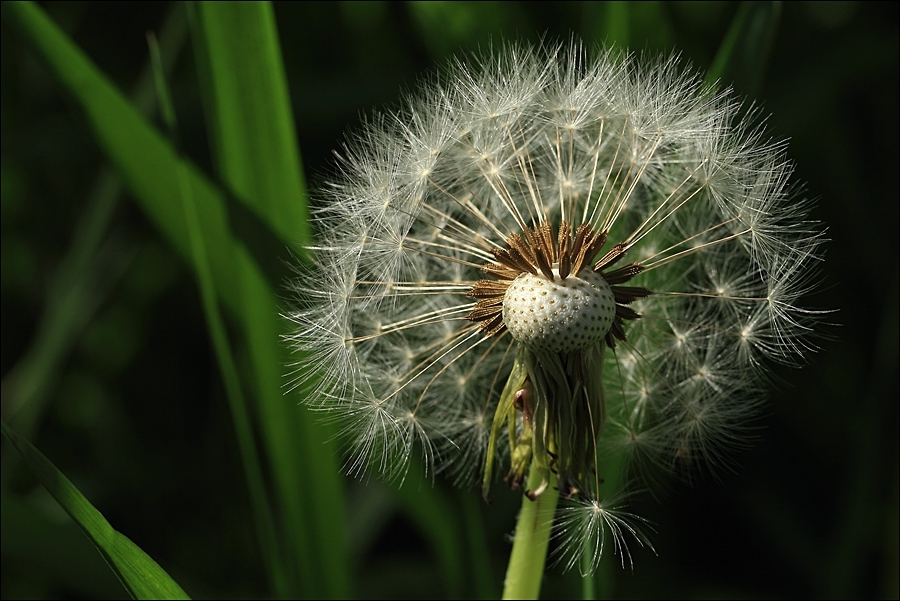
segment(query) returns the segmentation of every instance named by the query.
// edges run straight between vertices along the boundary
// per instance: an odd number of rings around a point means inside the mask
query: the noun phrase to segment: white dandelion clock
[[[739,118],[740,104],[677,68],[675,60],[646,61],[606,52],[589,59],[579,46],[536,49],[513,45],[472,63],[459,62],[394,113],[376,116],[345,147],[338,176],[326,190],[316,216],[315,269],[296,284],[297,308],[287,316],[297,325],[290,340],[299,352],[295,384],[303,387],[309,405],[339,420],[348,443],[350,473],[373,471],[401,478],[413,453],[421,453],[429,468],[468,483],[480,478],[486,496],[500,470],[511,487],[523,486],[529,500],[556,491],[571,504],[561,509],[560,536],[591,556],[586,566],[595,566],[602,549],[619,550],[629,536],[641,541],[640,519],[608,503],[622,490],[604,490],[602,464],[676,466],[688,460],[716,465],[735,444],[763,396],[767,364],[801,362],[816,315],[798,304],[811,287],[821,234],[788,184],[791,169],[781,144],[768,142],[760,126]],[[564,551],[567,566],[576,560]]]

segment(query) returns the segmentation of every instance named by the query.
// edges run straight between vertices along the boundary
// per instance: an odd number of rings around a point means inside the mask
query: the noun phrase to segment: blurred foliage
[[[767,63],[759,82],[738,66],[722,71],[722,80],[763,107],[773,137],[790,139],[789,155],[832,240],[820,271],[826,286],[810,303],[838,310],[820,350],[803,370],[780,370],[756,442],[738,457],[738,472],[699,480],[692,489],[675,483],[658,498],[641,499],[637,511],[655,522],[657,554],[636,552],[634,571],[613,570],[612,593],[621,597],[807,597],[898,598],[898,177],[898,12],[896,3],[784,3],[773,33],[761,32],[759,51],[740,54],[744,64]],[[3,6],[0,173],[3,417],[47,455],[118,530],[140,546],[196,598],[272,597],[228,404],[192,271],[110,170],[83,112],[9,21]],[[740,8],[732,3],[346,3],[274,5],[297,136],[310,189],[331,170],[332,152],[367,112],[389,106],[451,54],[475,51],[501,39],[606,41],[638,51],[677,52],[697,68],[710,70]],[[498,493],[492,506],[483,506],[476,491],[458,491],[412,472],[401,490],[376,480],[344,480],[345,508],[335,507],[349,532],[351,592],[361,598],[491,597],[499,593],[519,496]],[[194,38],[189,40],[184,5],[72,2],[46,5],[49,15],[136,105],[151,110],[153,94],[147,75],[146,31],[157,31],[167,61],[182,150],[213,182],[220,179],[214,127],[205,111]],[[4,444],[2,462],[2,598],[112,598],[125,592],[91,546]],[[568,598],[581,591],[577,576],[549,571],[543,590],[546,598]],[[238,370],[251,370],[250,352],[237,345]],[[317,456],[305,451],[295,458],[299,469]],[[294,260],[286,246],[271,265]],[[225,324],[235,332],[242,326],[233,315]]]

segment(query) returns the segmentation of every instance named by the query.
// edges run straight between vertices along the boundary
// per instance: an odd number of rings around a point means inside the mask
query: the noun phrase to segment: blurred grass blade
[[[179,154],[179,159],[176,163],[176,174],[179,184],[180,197],[190,239],[193,263],[196,271],[208,328],[223,379],[237,437],[252,503],[259,542],[274,590],[281,598],[288,595],[283,558],[276,538],[274,521],[253,433],[252,423],[217,298],[216,284],[210,266],[195,204],[191,192],[191,188],[183,158]],[[148,42],[159,98],[161,113],[173,141],[178,140],[178,127],[172,99],[168,91],[159,48],[153,35],[148,33]]]
[[[581,4],[581,30],[585,39],[609,48],[628,49],[630,40],[630,22],[629,9],[630,3],[621,1],[600,2],[586,2]]]
[[[466,534],[466,545],[474,598],[481,599],[495,599],[499,597],[499,589],[496,590],[492,572],[488,544],[485,533],[484,523],[479,503],[469,491],[457,491],[456,498],[461,506]]]
[[[74,229],[72,243],[66,255],[55,269],[48,283],[43,310],[30,348],[3,379],[3,415],[27,439],[42,415],[45,402],[56,383],[60,365],[106,295],[118,280],[134,254],[135,242],[109,233],[109,225],[122,189],[120,177],[105,165],[100,170],[92,191],[88,196]],[[187,18],[183,6],[173,5],[161,29],[160,44],[169,59],[163,66],[164,72],[169,73],[187,38]],[[134,105],[146,116],[156,107],[152,84],[151,70],[146,68],[131,93]],[[4,463],[4,479],[8,465]]]
[[[191,5],[191,24],[194,30],[195,49],[216,160],[222,182],[285,240],[308,244],[309,230],[305,191],[286,80],[272,7],[267,3],[203,3]],[[243,321],[253,367],[260,422],[285,525],[287,556],[296,562],[296,595],[341,598],[350,595],[349,560],[344,501],[331,428],[313,421],[313,416],[282,397],[282,367],[287,361],[278,342],[284,326],[277,318],[277,298],[256,271],[238,263],[235,273],[240,282],[244,306]]]
[[[235,314],[243,318],[255,311],[259,320],[272,322],[270,327],[248,331],[256,338],[271,335],[265,343],[272,357],[267,393],[280,401],[277,326],[275,295],[260,267],[279,263],[271,258],[276,255],[265,245],[280,241],[275,245],[283,249],[283,244],[254,208],[220,192],[196,167],[184,161],[179,168],[179,158],[170,144],[157,129],[148,123],[93,64],[36,5],[28,3],[3,4],[4,17],[10,16],[32,45],[48,62],[56,75],[84,108],[100,145],[151,220],[191,266],[195,265],[189,232],[181,199],[187,189],[192,199],[209,269],[220,301]],[[266,297],[265,303],[244,304],[245,296]],[[251,291],[246,294],[242,281],[252,278]],[[326,464],[331,449],[323,446],[315,450],[326,455]],[[242,244],[235,244],[233,234],[243,233]],[[234,416],[247,426],[250,418]],[[233,231],[229,226],[229,221],[237,224]],[[287,413],[290,403],[282,403]]]
[[[445,580],[447,598],[454,599],[461,598],[464,592],[463,545],[460,528],[455,522],[454,513],[448,501],[425,475],[425,469],[421,462],[413,458],[403,481],[400,486],[393,487],[397,502],[429,543],[437,559]]]
[[[646,51],[650,49],[667,49],[672,47],[674,35],[669,20],[670,8],[667,3],[656,1],[634,2],[613,1],[609,2],[585,2],[580,4],[581,9],[580,30],[584,39],[595,44],[599,44],[606,48],[621,51]]]
[[[177,158],[171,144],[134,107],[37,5],[30,3],[3,3],[3,12],[22,32],[37,52],[45,58],[55,74],[84,109],[99,144],[149,217],[178,252],[190,263],[190,242],[181,205],[175,167]],[[222,193],[193,165],[185,164],[186,172],[199,216],[210,263],[222,301],[236,313],[240,306],[240,294],[233,274],[234,264],[230,257],[231,233],[228,226],[230,217],[239,224],[234,230],[254,259],[269,256],[270,247],[261,249],[255,245],[261,231],[269,233],[261,244],[269,244],[278,238],[253,209]]]
[[[758,95],[765,74],[781,15],[781,2],[742,2],[734,19],[707,74],[707,83],[713,83],[720,79],[724,86],[733,86],[738,93],[751,97]]]
[[[619,48],[627,50],[630,44],[630,28],[629,7],[630,3],[622,1],[612,1],[601,4],[606,9],[605,30],[605,34],[602,38],[608,46],[618,46]]]
[[[124,535],[116,531],[102,515],[48,459],[29,442],[13,430],[3,420],[2,425],[3,435],[22,456],[25,463],[36,478],[50,493],[93,543],[134,599],[190,599],[181,587],[151,558]]]

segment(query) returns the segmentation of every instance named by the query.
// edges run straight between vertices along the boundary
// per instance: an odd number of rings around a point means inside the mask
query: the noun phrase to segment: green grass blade
[[[252,503],[259,542],[274,590],[281,596],[286,596],[286,572],[280,548],[277,542],[274,521],[253,434],[252,423],[217,298],[216,283],[209,265],[209,259],[183,158],[176,162],[176,174],[179,184],[180,197],[190,239],[193,263],[196,272],[208,328],[223,379],[237,437]],[[169,95],[158,46],[153,35],[148,33],[148,40],[160,102],[161,113],[173,140],[177,140],[178,129],[173,104]]]
[[[394,488],[395,498],[411,520],[431,546],[443,574],[448,598],[461,598],[464,590],[463,542],[461,538],[461,528],[456,524],[453,511],[448,501],[427,477],[423,466],[420,461],[412,460],[402,486]]]
[[[48,586],[46,590],[53,590],[54,586],[64,587],[87,599],[116,599],[124,596],[122,584],[76,523],[70,519],[62,520],[35,501],[36,496],[53,498],[43,491],[34,491],[26,498],[3,488],[0,492],[0,549],[6,566],[19,561],[33,565]],[[4,574],[8,580],[2,584],[8,588],[13,578]],[[22,459],[18,453],[10,452],[3,454]],[[13,469],[17,476],[21,474],[21,470]],[[6,592],[4,596],[12,598],[13,594]]]
[[[588,2],[581,4],[582,17],[581,21],[583,34],[585,39],[604,46],[624,50],[628,49],[630,41],[630,26],[629,3],[621,1],[612,1],[601,3]]]
[[[3,5],[4,13],[26,36],[28,40],[47,61],[56,75],[84,109],[100,145],[151,220],[189,264],[195,267],[190,234],[181,200],[185,193],[190,194],[197,217],[195,221],[219,300],[236,315],[245,317],[245,307],[258,307],[261,320],[270,320],[274,325],[266,331],[277,331],[275,295],[260,267],[274,263],[272,249],[256,245],[259,239],[282,248],[284,244],[254,209],[221,192],[197,169],[185,161],[179,168],[180,160],[169,141],[144,119],[93,64],[36,5],[25,3]],[[264,304],[244,305],[243,277],[235,277],[237,267],[240,274],[254,274],[253,294],[270,299]],[[279,362],[270,365],[276,376],[270,378],[271,395],[279,398]],[[277,347],[276,333],[268,342],[270,348]],[[243,244],[235,244],[233,233],[239,237]],[[249,418],[235,417],[247,425]],[[230,230],[229,221],[237,225]]]
[[[137,599],[190,599],[183,590],[156,562],[125,536],[114,529],[103,516],[78,490],[38,449],[8,426],[4,420],[2,427],[4,437],[15,447],[34,476],[50,493],[93,543],[131,595]]]
[[[468,557],[469,573],[472,580],[472,591],[476,599],[495,599],[499,597],[499,592],[494,583],[491,567],[488,542],[485,533],[484,523],[479,502],[476,496],[469,491],[458,491],[456,496],[461,506],[466,534],[466,553]]]
[[[221,178],[235,195],[249,205],[285,240],[302,243],[310,241],[306,197],[280,48],[271,5],[264,3],[236,4],[201,4],[191,6],[198,61],[217,163]],[[305,596],[347,597],[350,584],[344,501],[330,428],[314,422],[312,416],[284,398],[281,392],[283,366],[287,361],[278,342],[284,326],[276,319],[277,298],[255,270],[239,268],[236,273],[240,279],[244,303],[243,324],[248,338],[260,422],[285,525],[289,557],[296,561],[296,593]]]
[[[288,90],[272,8],[269,3],[201,3],[196,6],[206,61],[206,81],[212,88],[208,99],[213,118],[213,146],[222,178],[236,194],[252,204],[282,239],[297,243],[307,243],[310,239],[308,214],[306,208],[306,193]]]
[[[743,2],[734,19],[707,74],[706,81],[710,83],[720,80],[726,85],[733,85],[739,93],[752,97],[758,95],[768,63],[781,15],[781,2]]]
[[[31,347],[4,378],[3,386],[7,415],[18,432],[29,438],[43,411],[50,392],[56,383],[60,366],[77,338],[123,272],[134,252],[132,247],[118,244],[108,236],[109,224],[122,191],[121,181],[112,169],[103,166],[74,230],[71,247],[49,280],[44,308]],[[160,46],[165,49],[168,60],[163,66],[164,72],[169,73],[187,38],[187,19],[183,7],[174,4],[161,30]],[[131,93],[132,102],[146,116],[156,107],[151,70],[146,68]]]
[[[175,176],[177,156],[169,141],[137,111],[134,107],[40,8],[32,3],[3,3],[3,11],[49,65],[56,76],[82,106],[100,145],[148,216],[178,252],[191,264],[190,241],[179,197],[179,185]],[[270,243],[278,238],[254,209],[223,193],[194,166],[186,163],[185,168],[198,213],[211,266],[223,303],[238,313],[240,295],[230,259],[231,232],[228,225],[230,220],[237,224],[233,230],[262,269],[268,268],[263,260],[270,255],[271,247],[259,247],[258,240]]]

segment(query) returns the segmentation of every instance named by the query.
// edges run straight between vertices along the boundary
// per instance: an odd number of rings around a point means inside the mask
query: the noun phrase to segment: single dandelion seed
[[[679,69],[674,58],[649,61],[607,51],[590,58],[578,44],[537,48],[511,44],[470,62],[460,61],[407,100],[399,112],[373,115],[340,155],[340,173],[325,189],[316,216],[315,268],[296,282],[297,307],[286,316],[297,325],[289,339],[299,353],[292,383],[303,388],[308,405],[338,419],[348,444],[347,471],[403,478],[413,453],[421,453],[427,468],[467,484],[480,480],[486,498],[501,464],[506,482],[533,500],[551,492],[565,499],[557,524],[564,564],[590,572],[608,547],[625,558],[627,537],[646,545],[640,519],[616,504],[645,466],[650,474],[687,464],[726,465],[764,394],[768,363],[797,364],[812,347],[810,337],[818,313],[801,307],[800,298],[812,289],[822,233],[790,185],[784,144],[769,142],[753,114],[742,116],[739,102]],[[625,466],[614,479],[602,466]]]

